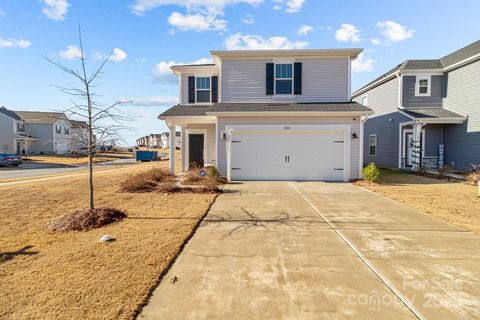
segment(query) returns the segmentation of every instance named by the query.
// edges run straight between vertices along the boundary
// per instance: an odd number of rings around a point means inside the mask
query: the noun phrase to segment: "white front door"
[[[316,180],[339,181],[347,180],[346,176],[347,164],[345,153],[345,131],[314,130],[262,131],[255,131],[235,131],[231,134],[230,149],[230,180]]]

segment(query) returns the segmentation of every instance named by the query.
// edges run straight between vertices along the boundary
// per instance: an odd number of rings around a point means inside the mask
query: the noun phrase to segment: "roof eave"
[[[229,112],[206,112],[207,115],[227,117],[257,117],[280,116],[310,116],[314,115],[321,116],[349,116],[370,115],[374,113],[374,111],[368,111],[251,111]]]

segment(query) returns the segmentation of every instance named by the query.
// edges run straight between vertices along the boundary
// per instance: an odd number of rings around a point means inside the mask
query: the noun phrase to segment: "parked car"
[[[2,153],[4,154],[0,154],[0,165],[10,165],[16,167],[21,164],[23,163],[21,156],[12,154]]]

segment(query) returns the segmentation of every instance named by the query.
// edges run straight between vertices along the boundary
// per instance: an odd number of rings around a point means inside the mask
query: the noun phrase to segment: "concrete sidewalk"
[[[219,196],[206,218],[155,292],[139,317],[143,319],[384,319],[474,319],[480,317],[480,236],[463,230],[368,191],[349,184],[313,182],[249,182],[227,185],[225,194]]]

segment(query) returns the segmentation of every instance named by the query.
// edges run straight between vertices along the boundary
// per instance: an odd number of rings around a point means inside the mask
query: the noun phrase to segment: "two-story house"
[[[362,163],[363,124],[367,115],[373,113],[370,109],[356,102],[351,102],[351,61],[361,53],[362,49],[315,49],[311,50],[253,50],[211,51],[214,63],[199,65],[179,65],[170,67],[179,78],[180,91],[179,104],[159,115],[159,119],[165,120],[170,130],[170,145],[174,144],[176,127],[180,127],[182,136],[181,157],[182,171],[194,164],[199,165],[215,164],[220,174],[230,180],[337,180],[346,181],[361,177]],[[170,172],[175,173],[175,149],[170,147]]]
[[[375,162],[378,166],[417,170],[421,165],[428,168],[437,168],[447,164],[457,170],[468,170],[472,164],[480,164],[480,40],[441,58],[430,60],[407,60],[353,93],[352,100],[367,106],[376,113],[365,123],[364,163]]]
[[[170,144],[168,143],[170,142],[169,135],[171,133],[167,132],[163,132],[161,135],[161,148],[165,149],[169,148]],[[181,140],[182,142],[181,136],[181,132],[179,131],[176,132],[175,143],[175,148],[177,149],[181,149]]]
[[[64,113],[52,112],[22,111],[13,111],[3,107],[0,110],[0,146],[2,146],[1,152],[12,152],[18,154],[28,153],[29,154],[38,154],[42,153],[49,154],[67,154],[71,149],[71,138],[70,133],[72,125],[70,121]]]

